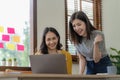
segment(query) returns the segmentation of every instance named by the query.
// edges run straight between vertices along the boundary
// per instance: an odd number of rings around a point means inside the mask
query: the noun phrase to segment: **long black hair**
[[[82,39],[83,37],[79,35],[74,31],[73,26],[72,24],[73,20],[77,19],[81,20],[85,23],[86,27],[87,37],[87,39],[90,39],[90,35],[93,30],[96,30],[91,23],[88,18],[86,14],[82,11],[77,11],[79,12],[74,12],[71,17],[69,23],[69,35],[70,41],[74,43],[75,44],[83,42],[82,41]]]
[[[48,32],[53,32],[58,38],[58,43],[56,47],[57,50],[61,50],[62,44],[60,42],[60,36],[58,32],[55,28],[51,27],[46,27],[44,30],[42,38],[42,41],[40,46],[40,50],[42,54],[48,54],[48,48],[45,41],[46,35]]]

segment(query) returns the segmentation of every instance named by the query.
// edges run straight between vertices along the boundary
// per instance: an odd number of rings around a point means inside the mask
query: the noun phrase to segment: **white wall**
[[[37,32],[38,36],[37,34],[38,40],[37,38],[38,44],[38,49],[41,41],[41,37],[43,32],[44,27],[55,27],[60,34],[61,39],[61,43],[62,43],[64,47],[65,45],[65,9],[64,0],[37,0],[37,26],[38,26],[37,30],[38,34]]]
[[[105,33],[106,45],[107,49],[110,50],[110,47],[113,47],[120,50],[120,35],[119,37],[120,33],[120,0],[102,0],[102,7],[103,5],[102,12],[102,17],[103,29],[104,35]]]

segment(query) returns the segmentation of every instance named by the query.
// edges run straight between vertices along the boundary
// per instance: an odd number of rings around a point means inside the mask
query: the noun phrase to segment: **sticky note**
[[[0,26],[0,32],[3,33],[4,31],[4,27],[2,26]]]
[[[15,50],[15,44],[8,43],[6,44],[7,46],[6,45],[7,49],[11,50]]]
[[[15,29],[13,28],[7,28],[8,33],[11,34],[15,34]]]
[[[20,36],[13,36],[12,38],[13,42],[20,42]]]
[[[2,42],[0,42],[0,48],[4,48],[4,46]]]
[[[3,33],[2,38],[2,40],[5,41],[9,41],[10,40],[10,36],[8,35],[4,35]]]
[[[20,51],[24,51],[24,45],[17,44],[17,50]]]

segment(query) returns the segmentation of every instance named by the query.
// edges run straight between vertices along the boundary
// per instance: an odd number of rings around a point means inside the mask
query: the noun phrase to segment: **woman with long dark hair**
[[[43,54],[64,54],[66,58],[67,70],[68,74],[71,74],[72,72],[72,61],[71,54],[68,52],[62,49],[62,44],[60,42],[60,36],[58,32],[55,28],[51,27],[46,27],[43,33],[42,40],[40,47],[39,52],[36,53],[36,55]]]
[[[70,19],[69,23],[69,27],[70,39],[72,43],[74,43],[75,46],[79,57],[79,64],[80,70],[80,74],[83,74],[85,70],[85,66],[87,65],[87,70],[86,70],[87,72],[85,73],[89,74],[106,73],[107,73],[107,66],[108,66],[112,65],[106,49],[105,46],[104,33],[103,35],[102,31],[96,30],[89,20],[86,14],[82,11],[78,11],[78,12],[73,13]]]

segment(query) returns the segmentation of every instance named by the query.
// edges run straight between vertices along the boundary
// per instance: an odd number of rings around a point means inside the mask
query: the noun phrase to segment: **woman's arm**
[[[82,74],[84,73],[85,69],[86,61],[84,57],[80,54],[78,52],[79,60],[79,73]]]
[[[58,50],[58,53],[62,54],[61,53],[65,55],[66,59],[67,66],[67,70],[68,74],[72,74],[72,58],[71,53],[67,52],[69,51],[63,50]]]
[[[101,35],[97,35],[95,38],[94,42],[93,55],[94,62],[96,63],[100,61],[102,54],[101,56],[101,52],[99,48],[99,42],[101,42],[103,40]]]

